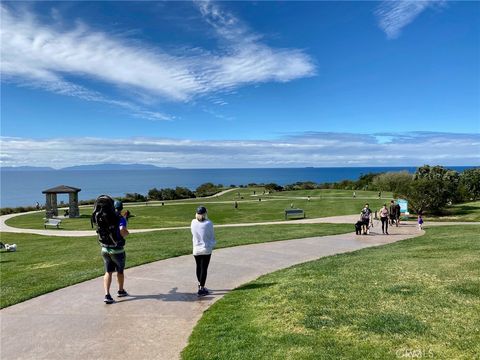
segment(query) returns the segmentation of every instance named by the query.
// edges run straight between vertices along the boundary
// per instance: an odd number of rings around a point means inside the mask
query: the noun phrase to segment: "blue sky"
[[[446,165],[480,165],[480,3],[448,1],[342,2],[199,2],[128,2],[124,1],[76,2],[5,2],[1,3],[1,91],[1,164],[5,166],[36,165],[57,167],[105,162],[146,163],[162,166],[197,167],[366,166],[441,164]]]

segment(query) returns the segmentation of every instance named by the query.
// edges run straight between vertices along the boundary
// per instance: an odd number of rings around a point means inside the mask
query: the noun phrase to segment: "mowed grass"
[[[424,236],[388,245],[325,258],[266,275],[229,293],[206,312],[194,330],[182,355],[183,359],[394,359],[404,358],[478,359],[480,352],[480,226],[429,228]]]
[[[480,201],[471,202],[453,205],[447,208],[441,216],[426,216],[425,219],[426,221],[430,220],[435,221],[461,221],[480,222]]]
[[[29,234],[1,233],[1,241],[5,243],[17,243],[17,252],[0,252],[0,307],[6,307],[39,295],[83,281],[94,278],[103,274],[103,264],[100,254],[100,247],[95,237],[51,237]],[[287,224],[287,225],[222,228],[215,229],[218,248],[247,244],[344,233],[352,231],[352,226],[347,224],[319,224],[303,225]],[[138,234],[131,234],[127,239],[127,268],[150,262],[191,253],[192,247],[190,229],[184,230],[172,230]],[[102,286],[99,281],[99,294]],[[192,285],[195,282],[192,273]]]
[[[350,191],[326,190],[311,190],[311,200],[306,199],[308,191],[281,192],[263,196],[253,196],[253,190],[241,188],[221,196],[217,199],[199,199],[186,201],[166,202],[164,207],[157,201],[146,206],[142,203],[138,204],[125,204],[124,209],[129,211],[134,215],[129,222],[129,229],[144,229],[189,226],[197,206],[203,204],[207,206],[209,212],[209,216],[215,224],[255,223],[269,221],[284,221],[284,210],[293,206],[305,210],[307,218],[311,218],[355,214],[360,212],[365,202],[369,202],[372,209],[379,209],[386,199],[378,199],[377,192],[364,192],[364,197],[353,199]],[[44,212],[21,215],[8,220],[7,225],[20,228],[43,229]],[[62,220],[60,228],[66,230],[91,230],[90,217],[93,207],[81,207],[81,218],[72,219],[68,218]],[[261,188],[256,188],[256,194],[260,194]],[[233,207],[236,200],[238,204],[238,208]],[[225,196],[229,196],[230,200],[226,200]]]

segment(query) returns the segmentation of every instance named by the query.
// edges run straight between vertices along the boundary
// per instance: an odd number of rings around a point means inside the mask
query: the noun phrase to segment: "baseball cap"
[[[123,204],[122,202],[117,200],[117,201],[114,202],[114,208],[118,210],[122,210],[123,208]]]
[[[204,214],[208,211],[207,210],[204,206],[200,206],[196,209],[196,213],[202,215],[200,214]]]

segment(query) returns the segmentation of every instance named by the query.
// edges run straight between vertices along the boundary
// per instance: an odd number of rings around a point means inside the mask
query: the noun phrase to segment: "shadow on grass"
[[[386,289],[385,288],[385,292],[392,294],[405,295],[410,296],[408,295],[413,295],[417,294],[421,291],[418,287],[404,284],[399,284],[393,286]]]
[[[427,325],[422,322],[415,317],[407,314],[389,312],[387,313],[381,313],[370,316],[363,322],[362,327],[364,330],[380,334],[423,334],[427,329]]]
[[[449,215],[469,215],[469,214],[477,212],[479,209],[479,207],[477,206],[466,205],[462,205],[460,206],[456,206],[453,208],[448,209],[446,212]]]
[[[465,295],[473,296],[476,297],[480,297],[480,283],[472,281],[466,281],[459,283],[456,285],[449,288],[451,291]]]
[[[275,282],[271,283],[254,283],[245,285],[238,288],[233,291],[242,291],[268,287],[278,284]]]

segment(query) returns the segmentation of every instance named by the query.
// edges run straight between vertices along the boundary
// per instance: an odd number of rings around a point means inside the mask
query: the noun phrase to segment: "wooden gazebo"
[[[79,217],[78,197],[78,193],[81,189],[69,186],[61,185],[56,187],[42,191],[42,193],[46,194],[46,218],[51,218],[58,215],[57,194],[62,194],[69,193],[69,212],[68,216],[71,218],[75,217]]]

